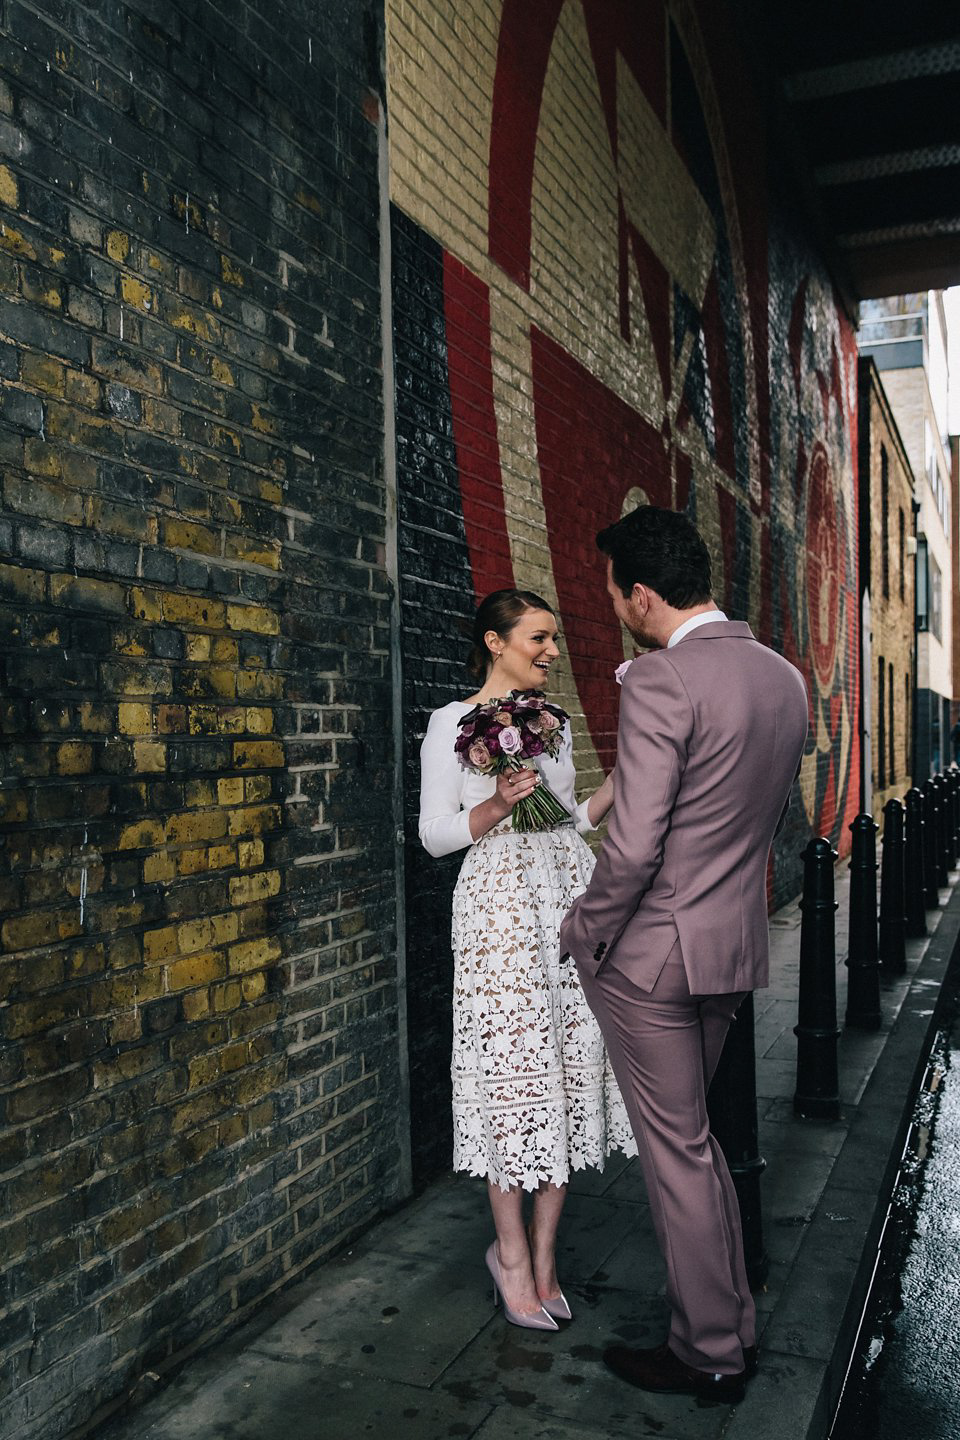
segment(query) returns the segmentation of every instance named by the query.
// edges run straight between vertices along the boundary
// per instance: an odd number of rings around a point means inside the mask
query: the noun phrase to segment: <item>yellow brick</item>
[[[144,735],[152,733],[152,707],[148,704],[133,702],[123,702],[118,705],[118,727],[121,733],[135,735]]]
[[[214,357],[211,364],[211,375],[213,379],[219,383],[231,386],[235,386],[235,377],[230,367],[222,360],[218,357]]]
[[[169,305],[167,318],[173,327],[196,336],[201,340],[213,342],[218,340],[220,336],[219,324],[201,311],[192,310],[182,305],[174,303]]]
[[[220,1122],[218,1129],[218,1147],[225,1148],[240,1141],[246,1133],[246,1121],[243,1115],[237,1114]]]
[[[58,773],[62,775],[75,775],[88,773],[92,767],[93,754],[92,745],[75,742],[66,742],[58,747],[56,758],[56,768]]]
[[[243,999],[242,981],[228,980],[220,984],[214,986],[211,991],[211,1006],[214,1012],[222,1014],[237,1010],[241,1004]]]
[[[267,768],[282,766],[284,762],[284,749],[281,742],[273,740],[235,742],[233,748],[233,763],[237,769]]]
[[[218,667],[214,667],[207,670],[205,677],[214,694],[223,699],[234,699],[236,694],[236,676],[234,671]]]
[[[248,803],[255,803],[269,799],[272,787],[270,775],[259,774],[246,778],[244,797]]]
[[[279,634],[279,617],[276,612],[254,605],[227,604],[226,609],[226,623],[230,629],[250,631],[263,634]]]
[[[220,945],[230,942],[236,939],[239,933],[239,918],[234,912],[228,912],[223,914],[212,917],[213,943]]]
[[[167,851],[158,851],[149,856],[144,860],[143,869],[143,878],[145,883],[168,883],[174,879],[176,874],[176,867],[172,857]]]
[[[13,595],[21,600],[34,603],[43,603],[45,585],[43,572],[19,566],[7,565],[0,565],[0,588],[9,596]]]
[[[223,602],[209,599],[167,592],[163,596],[163,614],[166,619],[176,624],[195,627],[222,628],[225,620],[225,607]]]
[[[185,994],[182,1001],[183,1012],[185,1020],[190,1021],[202,1018],[210,1013],[210,1004],[208,991],[204,989],[199,989]]]
[[[166,829],[166,839],[173,843],[188,843],[221,838],[227,832],[226,812],[218,811],[208,812],[190,812],[175,814],[168,819]]]
[[[241,287],[245,284],[243,272],[224,254],[221,254],[221,272],[223,280],[227,283],[236,285]]]
[[[178,548],[209,555],[220,555],[220,533],[203,526],[175,519],[164,522],[164,543],[172,548]]]
[[[134,615],[141,619],[158,622],[164,618],[163,608],[161,598],[156,592],[134,588],[131,595],[131,604]]]
[[[188,956],[175,962],[166,969],[167,988],[171,992],[203,986],[224,976],[225,967],[222,953],[207,951]]]
[[[211,920],[205,916],[197,919],[180,924],[177,928],[177,937],[179,953],[186,955],[209,948],[213,932]]]
[[[112,734],[115,729],[111,707],[95,701],[82,701],[79,707],[80,726],[83,731],[89,733]]]
[[[106,242],[106,250],[109,258],[119,265],[126,261],[129,251],[129,237],[121,231],[117,230],[108,231]]]
[[[279,433],[279,427],[277,421],[271,416],[263,413],[259,404],[254,403],[251,408],[251,423],[254,430],[260,433],[275,435]]]
[[[193,662],[202,662],[210,659],[211,647],[211,636],[202,634],[186,634],[186,641],[185,650],[186,660]]]
[[[161,845],[165,837],[164,827],[163,823],[155,819],[143,819],[125,826],[121,833],[117,843],[117,848],[121,850],[153,847]]]
[[[236,663],[239,652],[238,641],[226,636],[213,637],[211,653],[213,660],[222,663]]]
[[[201,873],[208,868],[208,851],[204,848],[183,850],[176,857],[178,873],[185,875]]]
[[[280,956],[281,950],[277,942],[264,937],[231,946],[229,952],[229,973],[235,974],[262,969],[270,964]]]
[[[243,997],[247,1003],[252,1003],[266,992],[266,976],[262,970],[254,973],[243,975],[241,982]]]
[[[15,916],[5,921],[0,932],[4,947],[8,950],[26,949],[54,943],[80,933],[79,910],[75,908],[70,910],[38,911]]]
[[[24,352],[22,359],[22,377],[24,384],[35,390],[50,394],[63,394],[65,382],[65,367],[54,359],[46,355]]]
[[[93,377],[76,370],[67,370],[65,377],[65,395],[68,400],[91,409],[95,409],[100,405],[101,391],[100,382]]]
[[[149,286],[134,276],[125,275],[121,276],[121,295],[124,302],[135,308],[147,311],[152,310],[154,302],[153,292]]]
[[[156,740],[136,740],[134,744],[134,767],[138,772],[153,773],[164,771],[166,766],[166,746],[164,742]]]
[[[262,840],[240,841],[237,848],[238,864],[245,869],[262,865],[264,857],[264,848]]]
[[[268,734],[274,731],[274,715],[271,709],[263,707],[246,707],[246,728],[250,733],[259,734]]]
[[[244,783],[242,777],[234,777],[217,780],[217,799],[221,805],[237,805],[242,803],[244,796]]]
[[[260,873],[232,878],[229,883],[229,898],[233,905],[248,905],[278,894],[280,889],[280,875],[278,871],[266,871]]]
[[[279,822],[279,807],[268,805],[231,810],[228,813],[228,832],[232,837],[250,834],[258,834],[274,828]]]
[[[212,870],[231,867],[237,863],[237,857],[236,848],[231,844],[226,845],[214,846],[207,851],[208,867]]]
[[[177,926],[167,926],[157,930],[145,932],[143,938],[144,959],[148,963],[154,963],[168,958],[178,953],[177,932]]]
[[[188,1088],[192,1090],[203,1087],[216,1079],[220,1073],[219,1056],[214,1053],[200,1054],[190,1061],[188,1068]]]
[[[0,203],[11,209],[17,209],[19,202],[18,185],[16,177],[11,169],[5,165],[0,165]]]
[[[37,260],[37,252],[31,243],[25,238],[21,232],[9,225],[5,225],[0,228],[0,247],[31,260]]]
[[[214,803],[215,798],[213,785],[211,781],[205,779],[201,780],[188,781],[185,790],[185,799],[188,806],[192,808],[206,807]]]
[[[256,541],[244,535],[236,535],[231,533],[226,536],[225,553],[227,558],[267,567],[273,570],[279,569],[280,561],[280,542],[262,540]]]

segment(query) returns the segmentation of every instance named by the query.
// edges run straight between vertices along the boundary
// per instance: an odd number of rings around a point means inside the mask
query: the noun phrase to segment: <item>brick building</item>
[[[0,647],[4,765],[0,794],[0,1182],[0,1437],[52,1440],[109,1413],[140,1381],[219,1335],[411,1189],[428,1178],[448,1165],[449,898],[457,864],[431,862],[416,844],[417,743],[431,708],[464,691],[462,630],[478,595],[503,582],[533,586],[556,604],[565,639],[558,695],[573,715],[582,784],[592,785],[612,759],[621,635],[605,601],[594,531],[642,498],[688,510],[715,552],[718,601],[803,667],[811,695],[811,743],[769,879],[774,903],[799,889],[799,852],[814,829],[845,849],[858,800],[857,368],[852,325],[765,149],[765,114],[723,5],[647,1],[629,21],[619,4],[388,2],[113,0],[107,6],[4,0],[0,62]]]
[[[917,484],[917,620],[918,640],[915,719],[914,773],[920,782],[946,765],[954,688],[951,484],[947,434],[947,331],[941,292],[926,291],[863,304],[859,334],[861,352],[874,358]]]
[[[911,784],[912,746],[911,723],[916,670],[915,569],[914,477],[874,360],[864,356],[859,363],[859,460],[860,570],[862,626],[862,701],[861,720],[862,808],[879,821],[887,799],[902,797]]]

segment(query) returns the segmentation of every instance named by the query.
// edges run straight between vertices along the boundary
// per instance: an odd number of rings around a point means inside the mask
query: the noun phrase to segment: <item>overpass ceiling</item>
[[[960,3],[956,0],[902,0],[896,4],[813,0],[797,4],[758,0],[747,7],[752,49],[759,45],[761,65],[776,77],[780,111],[791,145],[805,172],[807,197],[845,286],[857,300],[960,284]]]

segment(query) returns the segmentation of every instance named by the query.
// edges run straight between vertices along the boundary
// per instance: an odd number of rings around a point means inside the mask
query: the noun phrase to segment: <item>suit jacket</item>
[[[678,938],[692,994],[730,993],[768,984],[769,958],[766,871],[771,844],[785,812],[807,739],[808,699],[804,679],[793,665],[757,641],[746,623],[722,621],[702,624],[674,646],[637,657],[623,677],[612,813],[592,879],[566,916],[560,931],[561,948],[589,970],[611,962],[641,988],[651,990]]]

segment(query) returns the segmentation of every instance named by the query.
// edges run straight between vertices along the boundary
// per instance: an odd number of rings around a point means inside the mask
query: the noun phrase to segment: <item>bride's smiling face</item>
[[[537,609],[524,612],[506,635],[502,636],[495,631],[488,631],[484,636],[488,649],[497,659],[487,680],[495,680],[498,692],[502,694],[514,689],[544,688],[548,679],[550,667],[559,655],[555,616],[549,611]]]

